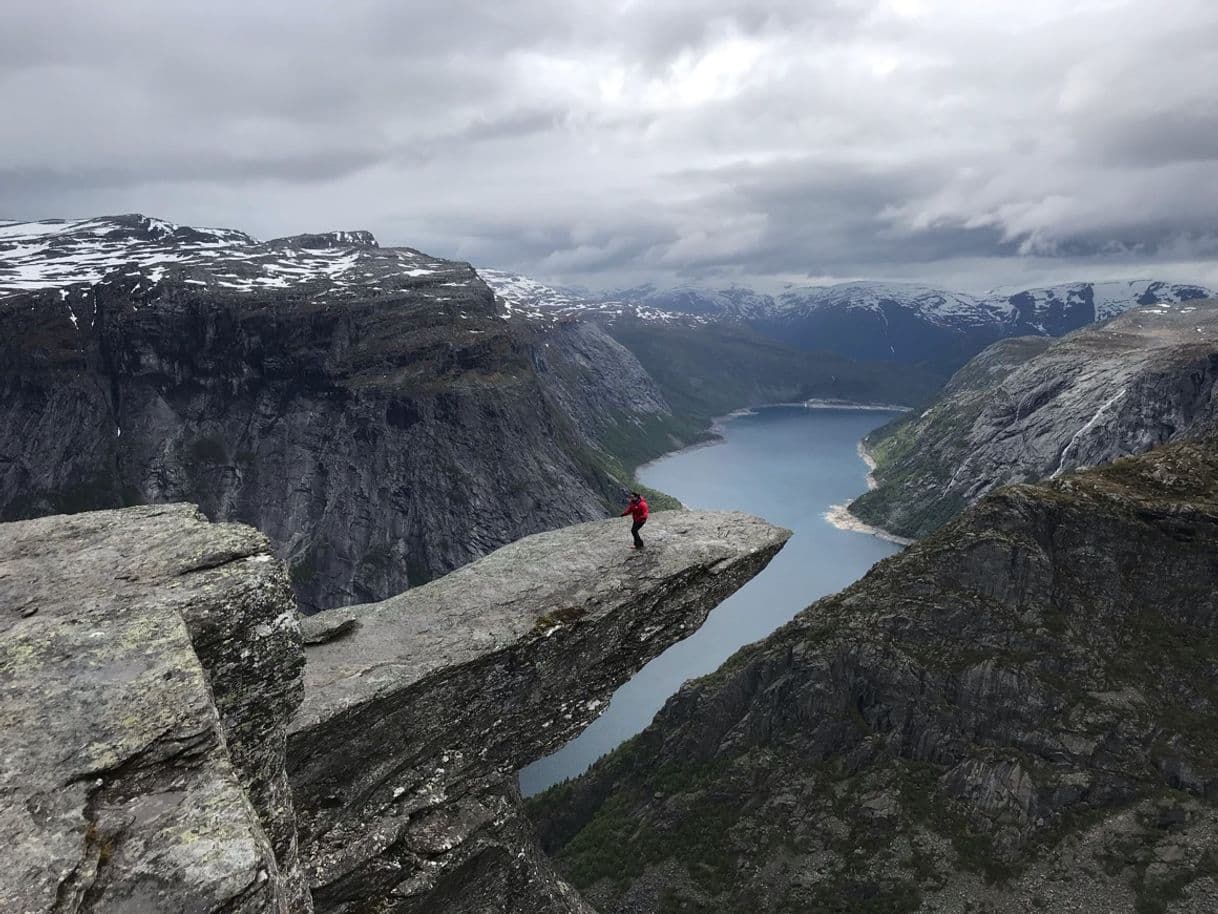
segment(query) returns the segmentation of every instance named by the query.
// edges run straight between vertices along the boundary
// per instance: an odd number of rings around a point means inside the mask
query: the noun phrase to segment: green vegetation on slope
[[[939,458],[945,451],[924,447],[917,433],[917,418],[913,414],[902,416],[869,434],[863,443],[875,464],[873,476],[881,485],[859,496],[850,506],[850,511],[860,519],[902,537],[917,539],[932,532],[957,515],[967,504],[961,497],[950,495],[929,499],[914,498],[914,494],[923,490],[927,478],[937,479],[950,477],[953,468]],[[978,401],[975,410],[961,411],[951,417],[953,429],[962,440],[982,406]]]
[[[673,415],[652,417],[638,424],[627,422],[615,425],[601,439],[602,451],[587,451],[587,459],[621,484],[625,488],[643,494],[652,510],[669,510],[683,507],[679,500],[668,494],[644,485],[637,478],[637,469],[644,463],[671,451],[707,438],[708,434],[698,421]],[[610,500],[608,506],[611,511],[617,505]]]
[[[1218,772],[1214,550],[1218,535],[1218,449],[1186,442],[1042,484],[1010,486],[984,499],[951,525],[885,562],[845,592],[824,599],[767,640],[743,649],[719,671],[687,685],[648,729],[597,763],[588,774],[530,800],[528,810],[557,866],[604,912],[733,911],[915,912],[925,904],[949,910],[984,910],[1003,897],[1025,897],[1042,910],[1205,911],[1218,861],[1214,854],[1218,809],[1212,789]]]
[[[631,351],[663,391],[670,404],[680,416],[709,422],[711,418],[745,407],[812,398],[832,398],[860,402],[918,405],[930,398],[942,383],[942,377],[923,370],[894,364],[855,362],[834,354],[802,351],[787,347],[746,329],[716,324],[701,325],[669,324],[653,321],[621,320],[607,328],[612,336]]]
[[[870,433],[863,441],[876,466],[872,476],[879,485],[850,504],[851,512],[865,522],[904,537],[917,539],[929,534],[958,515],[968,503],[958,492],[944,490],[946,481],[953,477],[962,455],[968,453],[970,432],[996,388],[1012,371],[1049,347],[1051,340],[1033,337],[1008,339],[993,345],[957,372],[931,406],[923,412],[903,415]]]

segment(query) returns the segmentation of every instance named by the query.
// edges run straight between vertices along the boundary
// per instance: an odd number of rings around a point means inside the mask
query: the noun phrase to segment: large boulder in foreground
[[[791,533],[743,514],[677,511],[654,514],[646,529],[648,549],[632,551],[626,521],[602,520],[525,538],[426,586],[380,603],[320,613],[303,622],[306,645],[305,699],[289,738],[289,765],[300,821],[301,846],[318,910],[437,911],[586,911],[584,903],[552,873],[519,817],[513,781],[517,769],[562,745],[596,717],[614,689],[650,659],[700,625],[710,610],[766,566]]]
[[[299,634],[286,575],[261,535],[246,527],[210,524],[191,506],[174,505],[53,517],[4,525],[0,541],[0,818],[7,853],[0,874],[0,910],[27,912],[91,911],[308,912],[311,904],[296,861],[294,814],[283,766],[285,724],[301,698]]]

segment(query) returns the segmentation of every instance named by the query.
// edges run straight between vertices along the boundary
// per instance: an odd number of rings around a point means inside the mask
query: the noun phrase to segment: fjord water
[[[714,610],[698,632],[659,655],[616,692],[606,712],[569,745],[520,771],[521,791],[527,796],[582,772],[598,758],[644,728],[684,681],[713,671],[741,646],[765,637],[819,597],[839,590],[861,577],[874,563],[898,550],[898,546],[868,534],[838,529],[825,520],[825,512],[865,491],[867,469],[857,451],[859,439],[893,417],[894,413],[874,410],[778,406],[759,409],[725,422],[723,442],[676,453],[640,469],[640,482],[675,496],[690,508],[746,511],[795,531],[790,541],[762,573]],[[623,519],[623,543],[629,540],[629,523]]]

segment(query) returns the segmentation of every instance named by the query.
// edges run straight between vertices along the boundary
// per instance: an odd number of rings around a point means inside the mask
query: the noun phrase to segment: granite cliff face
[[[712,676],[685,685],[646,731],[572,784],[554,789],[533,804],[544,844],[565,874],[601,912],[721,911],[1167,912],[1201,914],[1218,906],[1218,690],[1218,451],[1210,444],[1180,444],[1041,484],[1012,486],[990,495],[947,527],[879,565],[855,586],[818,602],[768,639],[743,650]]]
[[[597,452],[595,460],[610,467],[616,478],[629,479],[636,464],[688,443],[699,435],[701,427],[675,414],[664,392],[636,357],[595,321],[569,318],[532,320],[526,324],[534,368],[552,406],[571,423],[581,439]]]
[[[878,465],[874,475],[879,487],[852,503],[851,511],[867,522],[903,536],[917,537],[930,532],[986,493],[1006,483],[1056,477],[1075,468],[1098,465],[1167,442],[1209,435],[1218,431],[1218,302],[1210,300],[1143,308],[1053,342],[1036,338],[1007,339],[982,353],[956,375],[931,407],[873,433],[867,442]]]
[[[0,525],[0,720],[6,736],[0,755],[0,815],[11,852],[0,882],[0,909],[27,912],[179,911],[296,914],[309,911],[592,912],[539,850],[514,788],[515,770],[569,739],[596,717],[613,690],[648,660],[699,625],[712,607],[763,568],[790,534],[746,515],[673,511],[655,515],[646,553],[631,551],[623,521],[605,520],[527,537],[443,578],[382,603],[320,613],[299,623],[283,566],[271,557],[267,539],[245,526],[208,524],[194,507],[170,504],[45,518]]]
[[[522,535],[600,516],[621,498],[628,481],[610,459],[609,446],[664,429],[670,410],[633,358],[596,327],[510,320],[472,268],[404,248],[382,249],[363,231],[310,235],[261,243],[232,231],[188,229],[137,216],[81,222],[0,227],[0,262],[14,270],[0,294],[0,518],[9,519],[149,502],[194,501],[213,519],[240,520],[258,527],[292,568],[293,583],[305,610],[384,598],[467,562]],[[603,417],[594,406],[598,399],[614,406]]]

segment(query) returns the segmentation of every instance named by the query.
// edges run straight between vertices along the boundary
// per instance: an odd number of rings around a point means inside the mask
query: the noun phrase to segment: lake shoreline
[[[907,546],[913,543],[913,539],[902,537],[877,526],[866,523],[849,510],[851,502],[830,506],[823,516],[828,523],[841,530],[867,534],[898,545]],[[867,448],[864,440],[859,440],[857,447],[857,452],[860,458],[868,468],[866,479],[868,490],[873,490],[879,486],[874,474],[878,464]]]
[[[825,398],[811,398],[804,401],[774,403],[738,409],[712,419],[706,439],[669,451],[638,466],[635,471],[636,475],[656,463],[674,456],[722,444],[726,440],[724,426],[733,419],[756,414],[758,410],[781,407],[801,407],[809,409],[837,409],[857,411],[909,412],[912,408],[894,404],[865,403]],[[830,506],[821,516],[827,523],[842,531],[860,533],[902,546],[908,546],[915,541],[862,521],[849,510],[850,502]],[[856,447],[857,454],[867,467],[866,483],[869,491],[879,486],[874,476],[877,464],[867,448],[864,440],[859,440]]]
[[[792,405],[815,409],[832,409],[837,408],[844,409],[868,411],[899,412],[911,412],[913,408],[897,404],[879,403],[866,403],[828,398],[811,398],[802,402],[790,404],[775,404],[779,405]]]
[[[911,407],[894,404],[849,401],[826,398],[810,398],[802,401],[772,403],[738,409],[712,419],[705,439],[667,451],[637,466],[634,472],[636,478],[641,471],[658,462],[677,455],[721,444],[725,440],[724,425],[736,418],[755,414],[758,410],[782,407],[801,407],[809,409],[838,409],[864,411],[905,412],[913,411]],[[863,442],[859,441],[859,454],[872,471],[876,467],[863,448]],[[869,487],[874,488],[874,481],[869,471],[868,478]]]
[[[911,545],[914,540],[893,534],[881,528],[868,524],[860,519],[849,511],[849,503],[831,506],[823,515],[826,522],[840,530],[860,533],[872,536],[882,540],[903,546]]]
[[[858,442],[896,414],[876,409],[858,409],[839,401],[805,407],[803,401],[780,408],[757,407],[717,417],[716,427],[724,440],[704,442],[651,463],[639,473],[639,485],[669,493],[694,510],[739,511],[765,517],[795,533],[767,568],[711,610],[705,621],[621,684],[594,722],[571,742],[521,768],[517,782],[526,797],[579,774],[622,743],[643,731],[687,680],[711,674],[744,646],[763,640],[823,596],[838,592],[860,578],[877,562],[899,551],[900,546],[873,536],[848,535],[822,518],[826,509],[856,494],[867,468],[860,473]],[[716,450],[700,450],[715,443]]]

